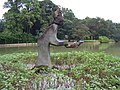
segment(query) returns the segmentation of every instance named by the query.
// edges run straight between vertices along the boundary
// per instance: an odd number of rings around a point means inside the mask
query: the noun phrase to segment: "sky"
[[[120,6],[120,0],[50,0],[57,5],[60,5],[62,7],[71,9],[77,18],[82,19],[83,19],[88,16],[88,17],[92,18],[101,17],[99,18],[104,18],[105,20],[109,20],[107,19],[114,21],[112,22],[120,23],[120,10],[119,12]],[[7,9],[3,9],[3,5],[5,1],[8,1],[6,0],[1,0],[0,7],[0,19],[1,19],[3,14],[7,11]]]

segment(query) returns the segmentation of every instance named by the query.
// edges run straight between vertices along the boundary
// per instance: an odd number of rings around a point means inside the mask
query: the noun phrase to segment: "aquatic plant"
[[[27,68],[27,64],[32,64],[36,60],[37,54],[35,53],[30,52],[24,53],[17,53],[2,55],[0,57],[0,89],[3,90],[18,90],[16,89],[22,90],[22,89],[26,90],[38,89],[38,90],[42,88],[49,90],[52,89],[59,89],[78,90],[82,89],[93,90],[102,90],[100,89],[107,90],[119,90],[120,88],[120,58],[105,54],[106,53],[101,52],[97,53],[96,51],[95,53],[84,51],[85,52],[80,52],[75,51],[71,52],[53,53],[51,55],[51,60],[54,67],[54,69],[50,69],[50,68],[44,70],[44,72],[48,72],[49,70],[49,74],[43,73],[36,74],[35,71]]]

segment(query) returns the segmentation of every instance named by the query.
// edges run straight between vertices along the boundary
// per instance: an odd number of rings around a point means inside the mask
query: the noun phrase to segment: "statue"
[[[60,46],[65,46],[67,48],[74,48],[78,47],[82,42],[83,44],[83,41],[71,43],[67,43],[69,42],[66,40],[59,40],[57,37],[57,32],[58,26],[63,25],[64,19],[62,15],[62,11],[60,9],[59,7],[55,12],[54,19],[51,25],[50,24],[42,35],[38,37],[38,43],[37,41],[38,45],[38,56],[37,60],[35,64],[35,68],[37,66],[41,66],[41,65],[45,66],[52,67],[50,59],[50,43],[51,45]]]

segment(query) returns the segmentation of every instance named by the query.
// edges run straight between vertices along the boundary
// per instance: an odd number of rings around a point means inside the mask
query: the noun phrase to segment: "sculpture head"
[[[57,24],[58,25],[63,25],[64,20],[61,9],[58,7],[56,11],[54,13],[54,19],[53,23]]]

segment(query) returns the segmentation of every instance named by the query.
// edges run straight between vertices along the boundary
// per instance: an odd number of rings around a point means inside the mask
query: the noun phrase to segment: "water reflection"
[[[115,56],[119,56],[120,58],[120,43],[108,43],[110,44],[106,43],[102,44],[98,43],[86,43],[82,44],[79,48],[65,48],[64,46],[60,46],[56,47],[57,46],[51,46],[51,52],[55,52],[53,53],[60,52],[64,52],[79,51],[86,51],[99,52],[103,52],[114,55]],[[22,47],[1,47],[0,50],[0,55],[14,53],[29,52],[29,51],[33,52],[37,52],[37,46],[29,46],[25,47],[26,46]]]
[[[22,47],[1,47],[0,50],[0,55],[14,53],[18,53],[27,52],[31,52],[29,51],[34,52],[38,51],[37,50],[37,47],[33,46],[26,46]]]
[[[105,51],[106,53],[116,56],[120,57],[120,43],[117,43],[112,45],[107,49]]]

